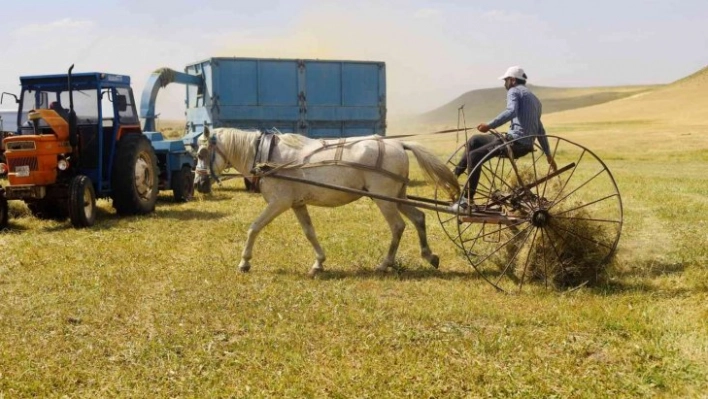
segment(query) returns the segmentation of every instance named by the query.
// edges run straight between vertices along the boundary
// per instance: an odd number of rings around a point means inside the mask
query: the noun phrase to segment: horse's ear
[[[203,134],[206,139],[208,139],[210,137],[210,133],[209,129],[205,124]]]

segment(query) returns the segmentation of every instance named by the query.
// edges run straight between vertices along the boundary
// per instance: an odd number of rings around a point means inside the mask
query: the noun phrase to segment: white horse
[[[261,132],[219,127],[211,132],[207,128],[199,139],[198,162],[195,186],[199,192],[208,192],[211,184],[210,179],[216,179],[228,164],[245,176],[251,177],[257,160],[264,160],[269,152],[268,164],[274,166],[278,175],[297,177],[310,181],[340,186],[396,198],[405,199],[409,173],[409,161],[405,150],[411,150],[428,179],[441,185],[450,195],[451,201],[459,196],[460,189],[456,178],[443,162],[419,144],[385,139],[380,136],[357,137],[348,139],[318,140],[294,134],[281,134],[272,136],[273,148],[258,148],[271,139]],[[288,209],[293,210],[307,238],[314,248],[316,259],[310,271],[311,276],[322,271],[326,257],[317,239],[306,205],[337,207],[358,200],[362,195],[270,177],[266,174],[256,183],[267,203],[266,207],[249,228],[239,267],[242,272],[250,271],[253,246],[258,233],[274,219]],[[428,245],[425,224],[425,214],[414,206],[378,199],[373,199],[388,223],[392,234],[388,252],[376,270],[383,271],[394,265],[395,257],[405,225],[401,213],[414,224],[418,233],[422,257],[437,269],[440,258],[432,252]]]

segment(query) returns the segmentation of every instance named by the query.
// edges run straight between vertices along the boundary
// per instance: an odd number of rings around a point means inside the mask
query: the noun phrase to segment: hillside
[[[609,87],[573,88],[560,88],[528,85],[543,103],[544,115],[553,113],[605,103],[647,92],[661,86],[631,86]],[[493,118],[503,109],[506,99],[506,90],[502,87],[485,89],[473,90],[460,96],[454,100],[436,109],[421,115],[419,119],[420,123],[432,125],[447,125],[452,126],[457,124],[457,109],[464,104],[465,116],[468,125],[475,125],[481,121],[487,121]]]
[[[543,119],[550,124],[567,124],[590,123],[598,125],[603,124],[638,122],[653,124],[666,124],[687,126],[703,124],[708,117],[708,97],[705,93],[708,89],[708,66],[691,75],[648,92],[610,102],[579,109],[570,110],[550,115]]]

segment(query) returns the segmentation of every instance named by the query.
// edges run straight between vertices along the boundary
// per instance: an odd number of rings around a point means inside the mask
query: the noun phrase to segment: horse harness
[[[218,146],[217,143],[217,137],[213,134],[209,139],[208,144],[209,158],[209,162],[207,168],[201,168],[197,167],[195,173],[202,175],[209,175],[213,179],[219,184],[221,184],[221,181],[218,175],[214,171],[214,167],[213,167],[217,154],[221,156],[228,165],[228,158]]]
[[[337,142],[329,143],[324,140],[320,140],[322,146],[314,150],[304,157],[302,163],[293,165],[294,161],[284,164],[273,164],[270,160],[274,146],[278,143],[277,135],[272,132],[266,131],[261,134],[256,144],[256,154],[254,161],[252,172],[254,176],[252,180],[257,188],[260,178],[276,172],[283,169],[295,169],[337,165],[372,171],[382,174],[400,182],[408,184],[409,180],[382,168],[385,154],[385,144],[382,137],[378,135],[374,136],[378,146],[378,155],[374,166],[371,166],[359,163],[346,161],[342,159],[345,147],[361,141],[372,140],[371,138],[363,138],[352,140],[345,138],[340,138]],[[326,150],[335,148],[334,158],[332,159],[315,162],[309,162],[312,156],[322,151]]]
[[[279,140],[277,135],[274,131],[267,130],[259,135],[256,141],[255,147],[256,151],[253,164],[251,171],[257,170],[257,165],[268,163],[272,155],[273,149]],[[253,184],[253,188],[255,191],[259,191],[259,186],[261,175],[254,173],[250,180]]]

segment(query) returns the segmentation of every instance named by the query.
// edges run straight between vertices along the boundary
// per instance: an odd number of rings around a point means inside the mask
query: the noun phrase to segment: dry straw
[[[504,231],[503,242],[510,241],[503,251],[499,251],[492,260],[505,273],[518,282],[539,281],[559,289],[573,288],[582,285],[595,285],[603,281],[614,234],[603,224],[593,221],[591,213],[586,208],[582,208],[583,202],[566,200],[560,203],[547,206],[550,217],[548,224],[540,228],[536,228],[528,224],[519,228],[512,228]],[[544,198],[563,198],[559,193],[562,185],[557,180],[546,185]],[[521,181],[529,182],[534,180],[533,170],[529,168],[519,170]],[[515,176],[510,179],[510,185],[515,191],[520,189],[519,179]]]

